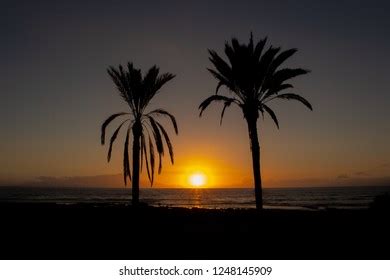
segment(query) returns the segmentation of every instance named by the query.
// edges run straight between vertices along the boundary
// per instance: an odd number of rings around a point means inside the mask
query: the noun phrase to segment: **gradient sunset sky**
[[[176,78],[165,87],[152,103],[150,108],[164,107],[176,116],[179,126],[178,137],[170,130],[175,151],[175,165],[171,167],[167,156],[164,160],[163,174],[156,177],[156,186],[186,186],[189,173],[203,171],[208,177],[208,186],[252,186],[251,158],[246,124],[239,110],[232,107],[226,112],[223,124],[219,126],[220,105],[211,106],[199,119],[198,104],[215,91],[216,82],[205,68],[209,66],[207,47],[222,52],[225,41],[235,36],[246,43],[252,30],[256,40],[268,36],[270,42],[283,48],[299,48],[298,52],[287,65],[309,69],[313,72],[294,80],[297,92],[309,100],[314,108],[313,113],[297,102],[276,101],[272,106],[279,117],[280,131],[267,116],[259,125],[264,187],[367,185],[379,185],[390,184],[390,29],[389,4],[385,1],[170,1],[3,1],[0,13],[1,44],[0,107],[0,184],[75,185],[122,186],[122,169],[123,137],[116,143],[111,164],[106,162],[107,147],[100,146],[100,125],[110,114],[126,110],[126,105],[120,98],[106,72],[108,66],[132,61],[144,70],[157,63],[162,72],[178,74]]]

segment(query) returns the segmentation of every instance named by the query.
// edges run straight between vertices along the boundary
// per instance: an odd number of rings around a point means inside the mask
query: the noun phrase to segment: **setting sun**
[[[205,185],[206,179],[205,175],[201,173],[195,173],[190,175],[189,180],[190,185],[194,187],[200,187],[204,185]]]

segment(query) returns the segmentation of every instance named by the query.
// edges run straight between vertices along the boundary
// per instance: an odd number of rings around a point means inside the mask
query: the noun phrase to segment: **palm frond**
[[[140,170],[142,174],[143,167],[144,157],[143,146],[145,145],[145,141],[144,134],[142,131],[141,135],[140,150],[140,155],[141,153],[140,158],[141,158],[140,161]]]
[[[214,101],[221,101],[240,104],[240,103],[237,99],[224,96],[220,95],[211,95],[211,96],[207,98],[200,104],[198,108],[200,111],[199,117],[200,116],[202,116],[203,111]]]
[[[258,106],[258,110],[261,112],[263,120],[264,120],[264,110],[262,106]]]
[[[236,57],[235,52],[233,48],[229,43],[230,42],[225,42],[225,53],[228,58],[230,65],[232,66],[234,65],[236,61]]]
[[[157,109],[148,113],[147,115],[151,115],[156,114],[168,116],[170,119],[174,128],[176,134],[178,134],[178,126],[175,117],[171,114],[165,110],[163,109]]]
[[[262,54],[262,52],[267,41],[267,37],[263,38],[265,39],[259,41],[256,45],[254,50],[253,55],[255,61],[259,61],[260,58]]]
[[[156,92],[164,85],[171,80],[176,77],[176,75],[169,73],[163,73],[165,74],[161,74],[156,80],[155,85],[155,89],[154,87],[155,92]]]
[[[132,100],[131,100],[134,105],[134,111],[135,117],[139,117],[141,113],[141,104],[144,93],[143,90],[143,82],[141,70],[139,69],[134,68],[133,64],[129,62],[127,65],[128,72],[127,73],[127,79],[129,82],[129,91],[131,91],[132,95]]]
[[[144,94],[141,97],[140,105],[140,109],[142,112],[156,93],[155,86],[155,85],[157,78],[158,80],[159,68],[155,65],[149,69],[145,75],[142,81],[142,90]]]
[[[126,74],[126,73],[123,72],[123,68],[122,65],[119,65],[119,69],[115,69],[112,65],[107,70],[108,73],[111,78],[116,86],[119,92],[120,96],[124,99],[131,109],[133,112],[135,108],[134,108],[132,92],[130,89],[130,81]]]
[[[149,69],[145,75],[142,82],[143,82],[144,86],[148,86],[149,87],[154,84],[158,76],[159,72],[159,68],[155,65]]]
[[[232,38],[231,40],[231,44],[235,53],[240,52],[241,46],[241,45],[238,40],[237,38]]]
[[[271,45],[268,49],[262,56],[259,62],[261,69],[261,74],[266,75],[269,71],[271,69],[271,65],[274,60],[275,57],[280,50],[280,47],[274,47]]]
[[[153,118],[149,116],[148,118],[150,122],[151,126],[153,130],[153,133],[157,149],[159,160],[158,174],[160,174],[162,169],[162,155],[164,155],[164,149],[161,134],[155,120]]]
[[[293,85],[289,84],[282,84],[277,86],[276,86],[272,88],[272,87],[268,89],[269,90],[264,93],[265,94],[259,95],[259,100],[262,101],[274,95],[279,94],[279,92],[284,90],[286,89],[293,88]]]
[[[128,120],[123,121],[114,132],[112,135],[111,140],[110,138],[110,143],[107,157],[107,161],[109,162],[111,158],[111,155],[113,143],[114,143],[120,130],[124,123],[130,120],[131,119],[126,119]]]
[[[217,96],[219,89],[225,84],[223,82],[219,81],[216,88],[215,93]]]
[[[112,115],[106,119],[103,123],[101,127],[101,144],[104,145],[105,143],[105,136],[106,128],[110,123],[112,121],[116,118],[120,116],[128,114],[129,113],[122,112],[121,113],[117,113]]]
[[[147,171],[147,173],[150,183],[151,181],[151,176],[150,172],[148,156],[147,151],[146,143],[144,134],[142,134],[141,139],[143,138],[143,142],[142,140],[143,146],[142,144],[141,148],[143,151],[143,152],[145,159],[145,163]]]
[[[162,168],[162,154],[160,153],[158,153],[159,161],[158,170],[158,174],[161,174]]]
[[[230,80],[219,73],[213,69],[207,68],[208,71],[219,81],[215,91],[217,95],[217,93],[221,86],[225,86],[228,90],[237,94],[237,93],[235,90],[235,83],[233,79],[230,79]]]
[[[312,105],[303,97],[297,94],[289,93],[285,93],[287,94],[281,94],[274,97],[276,98],[292,100],[296,100],[302,103],[311,110],[313,110]]]
[[[150,183],[151,181],[151,186],[153,185],[154,177],[155,162],[154,147],[150,135],[149,137],[149,152],[150,160],[151,174]]]
[[[282,64],[289,58],[297,52],[297,50],[296,48],[292,48],[284,51],[278,54],[278,56],[276,56],[272,62],[270,72],[272,72],[272,73]]]
[[[149,116],[148,118],[150,122],[152,128],[155,141],[158,153],[160,154],[164,154],[163,144],[161,134],[155,120],[151,117]]]
[[[127,131],[125,143],[124,147],[123,172],[125,185],[127,185],[127,176],[131,181],[131,175],[130,166],[128,149],[129,143],[130,125]]]
[[[271,46],[268,49],[262,56],[257,67],[255,75],[255,89],[256,93],[264,90],[259,90],[264,88],[264,84],[266,84],[268,75],[269,75],[271,69],[271,65],[273,60],[276,55],[280,50],[280,48]]]
[[[225,101],[224,106],[221,113],[220,120],[220,125],[222,125],[222,122],[223,118],[226,108],[230,106],[232,102],[233,101]]]
[[[108,69],[107,67],[107,72],[112,80],[116,86],[118,90],[124,99],[127,99],[126,92],[125,81],[124,83],[123,77],[122,77],[120,72],[112,66],[111,65]]]
[[[209,59],[212,63],[218,72],[224,79],[228,81],[232,79],[232,70],[230,66],[214,51],[209,49],[208,51],[210,56]],[[216,93],[218,92],[218,88],[220,87],[217,87]]]
[[[161,131],[163,135],[168,148],[169,153],[172,165],[173,163],[174,165],[174,158],[173,147],[168,134],[164,128],[160,123],[156,121],[157,126],[158,126]]]
[[[268,113],[275,123],[278,129],[279,129],[279,123],[277,118],[276,115],[273,110],[266,105],[264,104],[263,103],[261,107],[264,108],[267,113]]]
[[[253,34],[252,30],[250,33],[250,37],[248,45],[248,50],[249,48],[250,53],[253,53],[254,49]]]
[[[275,81],[273,82],[279,85],[288,80],[295,77],[309,73],[310,73],[310,70],[299,68],[292,69],[288,68],[284,68],[275,72],[272,78]]]

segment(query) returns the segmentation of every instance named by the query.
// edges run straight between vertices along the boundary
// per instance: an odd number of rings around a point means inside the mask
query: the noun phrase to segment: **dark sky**
[[[207,47],[221,52],[224,42],[234,36],[246,42],[252,30],[256,39],[267,36],[272,44],[288,48],[296,47],[300,50],[288,65],[311,69],[313,73],[295,80],[296,90],[313,104],[314,111],[310,112],[299,104],[282,102],[274,105],[282,128],[278,131],[268,118],[260,124],[263,170],[266,186],[329,184],[350,184],[384,182],[390,178],[390,87],[389,83],[390,53],[390,29],[389,4],[385,1],[146,1],[145,1],[2,1],[0,12],[1,43],[0,48],[1,67],[0,80],[1,101],[0,106],[0,183],[17,183],[41,176],[86,176],[121,173],[121,147],[114,155],[113,162],[108,165],[105,161],[106,149],[99,144],[99,125],[110,114],[127,108],[118,96],[105,70],[108,66],[131,61],[144,70],[156,63],[163,70],[177,74],[177,78],[166,87],[151,106],[164,107],[176,115],[181,131],[179,137],[173,137],[178,163],[173,167],[166,166],[166,172],[160,178],[161,184],[175,184],[174,178],[192,168],[205,169],[218,185],[248,185],[250,177],[250,154],[245,124],[238,110],[233,109],[226,113],[225,125],[219,126],[220,106],[215,106],[199,120],[197,108],[200,102],[214,91],[216,83],[206,70],[208,66]],[[226,173],[233,174],[226,183]]]

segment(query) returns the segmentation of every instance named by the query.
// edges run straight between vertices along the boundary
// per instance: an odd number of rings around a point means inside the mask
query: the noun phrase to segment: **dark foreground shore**
[[[267,210],[259,213],[254,210],[215,210],[151,207],[143,207],[136,209],[127,206],[86,204],[72,205],[0,203],[2,247],[0,251],[0,259],[390,259],[390,231],[389,227],[390,215],[386,212],[370,210],[337,210],[315,211],[283,210]]]

